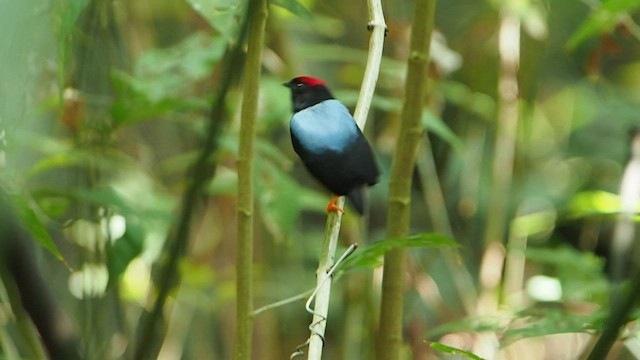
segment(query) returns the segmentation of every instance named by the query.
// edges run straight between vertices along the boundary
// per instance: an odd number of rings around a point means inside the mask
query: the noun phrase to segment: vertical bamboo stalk
[[[387,221],[388,237],[401,236],[408,233],[409,225],[412,177],[419,145],[423,132],[421,117],[426,89],[430,44],[435,15],[436,0],[416,0],[411,34],[410,49],[405,87],[405,99],[401,116],[401,125],[392,166],[389,188],[389,209]],[[405,249],[396,249],[385,253],[384,260],[382,291],[382,299],[380,309],[380,325],[378,346],[376,353],[379,360],[395,360],[400,358],[402,347],[402,332],[405,266]]]
[[[487,226],[485,234],[485,245],[494,242],[502,243],[504,236],[507,219],[507,207],[511,186],[512,175],[516,138],[516,132],[519,118],[518,113],[518,81],[517,77],[520,55],[520,19],[514,14],[505,12],[501,17],[499,36],[500,73],[498,81],[499,109],[492,172],[492,179],[491,198],[488,211]]]
[[[249,5],[249,23],[248,46],[244,72],[243,93],[239,147],[238,169],[237,220],[237,229],[238,233],[236,263],[236,324],[234,354],[235,360],[249,360],[251,356],[253,291],[252,290],[254,215],[254,155],[255,131],[258,108],[259,88],[265,32],[265,26],[268,13],[266,0],[250,0]]]
[[[338,212],[332,212],[328,217],[325,230],[325,238],[321,256],[316,274],[318,291],[315,299],[313,320],[310,327],[311,333],[309,340],[309,350],[308,359],[318,360],[322,358],[323,342],[328,312],[331,287],[331,279],[328,273],[334,263],[341,222],[342,214]],[[354,113],[354,117],[359,127],[364,129],[378,78],[386,29],[386,25],[380,0],[368,0],[369,14],[370,20],[367,27],[372,31],[366,68],[358,102]],[[344,206],[344,199],[342,196],[336,204],[340,207]]]
[[[492,182],[484,241],[486,247],[480,267],[480,280],[481,290],[478,302],[477,313],[481,315],[493,314],[497,310],[499,299],[498,294],[506,252],[503,245],[508,217],[507,207],[510,195],[516,139],[516,133],[519,119],[518,98],[519,90],[517,77],[520,57],[520,20],[517,14],[510,13],[506,6],[502,10],[499,31],[499,47],[500,69],[498,84],[499,107],[492,170]],[[474,347],[474,352],[486,358],[494,358],[497,350],[497,341],[494,334],[487,333],[479,336]]]

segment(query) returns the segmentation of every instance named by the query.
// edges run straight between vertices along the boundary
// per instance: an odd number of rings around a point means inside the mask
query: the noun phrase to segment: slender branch
[[[219,147],[219,139],[229,119],[226,113],[226,97],[241,71],[241,67],[243,54],[242,49],[247,30],[246,16],[236,43],[229,45],[227,52],[223,61],[221,86],[213,102],[207,131],[198,158],[187,176],[188,184],[182,199],[178,219],[173,230],[168,234],[162,254],[167,258],[159,266],[157,279],[158,283],[158,293],[155,299],[150,313],[144,313],[140,321],[141,325],[138,331],[133,359],[137,360],[150,359],[155,359],[159,350],[159,343],[163,336],[163,331],[159,327],[162,317],[162,313],[167,297],[179,279],[178,268],[179,260],[186,254],[191,228],[191,220],[197,208],[203,187],[215,173],[216,166],[211,162],[212,156]]]
[[[238,360],[249,360],[251,355],[253,297],[252,280],[253,263],[254,213],[254,148],[256,133],[256,123],[258,108],[259,88],[266,21],[268,13],[266,0],[250,0],[249,5],[249,27],[248,48],[244,71],[243,94],[239,146],[237,203],[237,228],[238,232],[236,262],[236,320],[234,358]]]
[[[640,271],[637,271],[631,281],[631,287],[624,298],[618,298],[612,305],[612,309],[604,328],[602,334],[589,354],[587,360],[598,360],[607,358],[607,355],[618,337],[621,330],[629,320],[631,314],[640,296]]]
[[[611,295],[611,310],[601,336],[596,343],[587,360],[604,359],[617,339],[620,332],[629,319],[630,314],[640,295],[640,268],[637,268],[635,274],[630,283],[631,288],[624,298],[622,292],[620,283],[623,279],[629,263],[629,254],[633,252],[632,247],[635,236],[635,226],[631,220],[637,213],[637,205],[640,195],[640,186],[637,181],[640,176],[640,128],[633,128],[631,135],[630,150],[631,158],[625,169],[621,182],[620,195],[622,210],[616,224],[612,246],[613,265],[612,274],[613,279]]]
[[[318,290],[314,306],[314,316],[310,327],[311,333],[309,340],[309,352],[308,359],[321,359],[324,342],[323,342],[328,312],[331,287],[331,279],[328,273],[334,263],[342,216],[341,212],[332,212],[328,217],[326,225],[323,248],[318,268],[316,272]],[[386,28],[382,6],[380,0],[368,0],[370,21],[368,27],[372,32],[370,39],[368,58],[358,102],[354,113],[354,117],[359,127],[363,129],[366,123],[369,109],[371,104],[379,73]],[[344,198],[340,198],[336,204],[340,207],[344,206]]]
[[[302,300],[306,298],[313,293],[315,289],[309,289],[309,290],[294,296],[263,306],[253,311],[252,316],[256,316],[264,312],[278,307],[283,306],[296,301]]]
[[[389,187],[389,207],[387,226],[389,236],[400,236],[408,233],[409,228],[412,176],[416,160],[418,147],[422,138],[423,130],[421,119],[426,88],[430,44],[435,14],[436,0],[415,0],[410,46],[410,50],[405,87],[405,101],[402,109],[400,130],[393,161]],[[405,264],[405,252],[402,248],[386,252],[384,259],[382,290],[382,299],[380,307],[380,326],[377,352],[377,359],[401,359],[404,290]]]

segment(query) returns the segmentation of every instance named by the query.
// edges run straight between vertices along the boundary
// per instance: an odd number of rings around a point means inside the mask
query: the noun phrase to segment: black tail
[[[350,200],[350,202],[358,213],[358,214],[362,215],[364,212],[364,204],[365,200],[364,199],[363,188],[358,188],[353,190],[345,196]]]

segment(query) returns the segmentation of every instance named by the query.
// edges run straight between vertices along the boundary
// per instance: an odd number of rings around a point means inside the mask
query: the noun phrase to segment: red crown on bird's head
[[[301,83],[305,84],[309,86],[316,86],[318,85],[327,86],[326,82],[320,79],[308,76],[301,76],[296,78],[292,80],[296,80]]]

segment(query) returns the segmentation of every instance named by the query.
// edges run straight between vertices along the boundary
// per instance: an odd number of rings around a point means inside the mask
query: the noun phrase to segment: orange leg
[[[345,213],[343,209],[337,206],[336,203],[340,196],[336,195],[334,195],[329,203],[326,208],[327,213],[334,212],[332,211],[340,212],[344,214]]]

